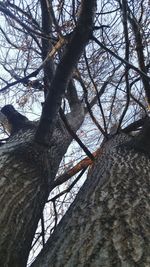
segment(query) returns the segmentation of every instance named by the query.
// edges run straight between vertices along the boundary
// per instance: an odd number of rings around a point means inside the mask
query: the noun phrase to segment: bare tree
[[[46,0],[36,1],[7,1],[0,2],[1,21],[0,34],[1,49],[0,54],[1,78],[0,76],[2,109],[0,115],[1,127],[0,167],[1,171],[0,182],[0,227],[1,231],[0,242],[0,265],[6,267],[20,267],[27,266],[29,253],[37,254],[38,250],[42,248],[41,252],[33,262],[29,258],[29,265],[36,267],[53,266],[122,266],[149,266],[149,227],[150,223],[149,210],[149,169],[150,165],[149,154],[149,142],[150,124],[148,116],[148,110],[150,102],[149,51],[148,40],[149,20],[148,1],[98,1],[94,0],[50,1]],[[36,113],[36,121],[26,119],[30,111],[30,119]],[[85,178],[89,166],[88,174],[85,182],[77,194],[78,189]],[[73,202],[67,212],[66,211],[71,202]],[[22,115],[24,111],[26,116]]]

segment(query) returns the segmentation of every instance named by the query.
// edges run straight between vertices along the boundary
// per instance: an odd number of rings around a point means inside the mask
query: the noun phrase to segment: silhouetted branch
[[[83,0],[82,2],[80,15],[78,21],[76,28],[74,30],[69,42],[67,46],[64,54],[58,66],[47,97],[44,105],[38,129],[35,136],[35,140],[40,143],[47,143],[47,138],[51,136],[55,122],[56,116],[58,114],[61,104],[62,98],[64,94],[73,71],[92,33],[93,29],[93,23],[96,6],[96,1],[94,0],[93,1],[87,0]]]
[[[94,160],[95,159],[93,155],[88,149],[82,142],[76,134],[71,128],[68,122],[62,109],[60,107],[60,111],[59,111],[61,118],[63,121],[66,127],[66,128],[70,134],[76,141],[86,154],[91,160]]]
[[[53,188],[55,188],[57,186],[62,184],[67,181],[76,174],[80,171],[88,167],[93,164],[93,160],[92,160],[88,157],[85,158],[78,163],[72,168],[66,172],[65,172],[61,175],[57,177],[55,181],[53,183]],[[100,154],[102,150],[100,149],[96,150],[96,151],[92,153],[94,158],[95,158]]]
[[[150,81],[150,77],[144,72],[130,63],[124,59],[122,58],[110,49],[107,47],[95,37],[93,36],[90,38],[93,40],[100,46],[109,53],[124,64],[128,66],[130,68],[137,72],[139,75],[140,73],[140,76],[145,78],[146,80]]]

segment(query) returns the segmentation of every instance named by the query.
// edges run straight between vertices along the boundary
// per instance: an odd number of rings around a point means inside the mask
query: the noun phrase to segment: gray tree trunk
[[[24,129],[13,135],[6,144],[0,147],[0,267],[24,267],[26,265],[32,242],[38,222],[42,214],[43,208],[53,184],[60,162],[72,140],[72,137],[68,134],[62,121],[58,118],[52,138],[47,146],[48,147],[37,144],[34,140],[34,134],[36,130],[36,126],[29,127],[29,129]],[[82,106],[77,105],[72,112],[68,115],[68,119],[74,131],[77,131],[83,121],[84,117]]]
[[[150,159],[148,151],[150,150],[149,140],[141,139],[130,139],[123,135],[118,135],[117,137],[106,143],[90,171],[87,179],[73,203],[42,251],[32,265],[32,267],[125,267],[150,267]],[[145,142],[146,148],[140,146]]]

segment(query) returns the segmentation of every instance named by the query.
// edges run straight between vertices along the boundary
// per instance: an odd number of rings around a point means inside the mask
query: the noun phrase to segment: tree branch
[[[50,1],[42,0],[40,0],[41,9],[42,13],[42,29],[45,34],[46,35],[52,37],[52,19],[50,10],[52,9],[52,4],[51,6]],[[44,79],[43,77],[44,84],[44,88],[45,98],[50,87],[50,84],[52,80],[54,73],[54,63],[52,57],[49,56],[49,60],[47,60],[43,67],[44,71]],[[53,47],[51,42],[50,39],[42,38],[41,43],[42,41],[42,57],[43,61],[46,59],[49,53],[49,51],[53,51]]]
[[[129,57],[130,47],[129,36],[127,22],[127,4],[126,0],[123,0],[122,3],[122,9],[123,25],[124,31],[125,47],[125,59],[128,63],[129,61]],[[126,90],[126,104],[120,117],[119,121],[118,130],[119,130],[123,120],[125,116],[129,106],[130,102],[130,92],[129,75],[129,66],[127,65],[125,65],[125,74]]]
[[[74,131],[73,131],[68,122],[64,114],[62,109],[60,107],[60,111],[59,111],[61,118],[63,121],[66,127],[66,128],[70,134],[76,141],[86,154],[93,162],[94,160],[95,159],[93,155],[88,149],[82,142],[78,137]]]
[[[106,51],[109,53],[124,64],[128,66],[130,68],[137,72],[139,75],[140,73],[140,76],[145,78],[148,81],[150,81],[150,77],[144,72],[130,63],[124,59],[122,58],[110,49],[107,47],[95,37],[93,36],[92,35],[92,40],[93,40]]]
[[[60,62],[58,66],[47,97],[44,105],[40,121],[39,126],[35,135],[35,140],[39,143],[47,143],[48,135],[49,137],[52,135],[53,129],[55,122],[56,116],[58,113],[61,105],[61,101],[64,94],[73,71],[92,33],[93,27],[93,23],[96,6],[96,0],[90,1],[92,0],[83,0],[82,2],[80,15],[78,21],[77,25],[71,37],[71,39],[66,49],[65,53]]]
[[[44,37],[45,38],[49,36],[45,36],[42,32],[38,31],[41,29],[35,30],[34,29],[30,27],[15,16],[7,7],[6,3],[0,2],[0,11],[11,18],[15,21],[22,27],[31,35],[31,33],[32,33],[40,37]]]
[[[133,30],[133,31],[135,38],[135,46],[137,54],[139,66],[142,72],[146,74],[147,74],[147,69],[145,63],[144,51],[144,47],[142,39],[142,35],[140,31],[140,24],[139,26],[138,22],[134,16],[131,17],[131,12],[128,6],[128,19],[130,23]],[[142,81],[145,92],[149,106],[150,106],[150,81],[145,78],[147,77],[141,76]]]
[[[72,168],[66,172],[56,178],[56,179],[53,183],[53,188],[55,188],[57,186],[62,184],[67,181],[76,174],[80,171],[88,167],[93,164],[93,160],[92,160],[88,157],[85,158],[78,163]],[[93,153],[93,157],[97,158],[96,157],[100,154],[98,153],[102,153],[102,149],[98,149],[94,152]]]
[[[80,173],[76,178],[67,189],[65,189],[58,194],[54,197],[47,201],[48,202],[52,201],[53,202],[57,200],[58,198],[67,193],[70,192],[70,191],[79,180],[82,176],[86,170],[88,168],[86,167],[82,169]]]

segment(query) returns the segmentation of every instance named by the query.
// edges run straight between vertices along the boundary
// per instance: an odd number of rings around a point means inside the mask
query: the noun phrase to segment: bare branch
[[[93,1],[87,0],[83,0],[80,14],[78,22],[70,41],[66,49],[65,53],[60,62],[57,68],[53,81],[52,80],[50,91],[47,97],[44,105],[42,114],[39,126],[35,136],[35,140],[40,143],[47,142],[48,132],[50,136],[53,130],[54,122],[55,124],[55,119],[61,105],[61,101],[67,87],[67,85],[71,77],[73,70],[79,59],[92,33],[93,27],[93,23],[96,5],[96,1],[94,0]]]
[[[63,121],[66,127],[66,128],[70,134],[76,141],[86,154],[90,159],[94,161],[94,159],[95,159],[93,155],[89,150],[82,142],[78,137],[76,134],[71,128],[66,118],[62,109],[60,107],[60,111],[59,111],[61,118]]]
[[[113,56],[124,64],[128,66],[130,68],[137,72],[139,74],[140,74],[141,77],[143,77],[148,81],[150,81],[150,77],[146,75],[146,73],[141,70],[133,65],[129,63],[129,62],[122,58],[107,47],[95,37],[93,35],[92,40],[93,40],[105,50]]]
[[[54,188],[59,185],[60,185],[67,181],[76,174],[80,171],[88,167],[93,164],[93,160],[92,160],[88,157],[85,158],[78,163],[72,168],[68,171],[57,177],[57,178],[53,183],[53,188]],[[97,158],[96,157],[100,154],[98,153],[102,153],[103,152],[99,149],[94,152],[93,153],[93,157]]]

